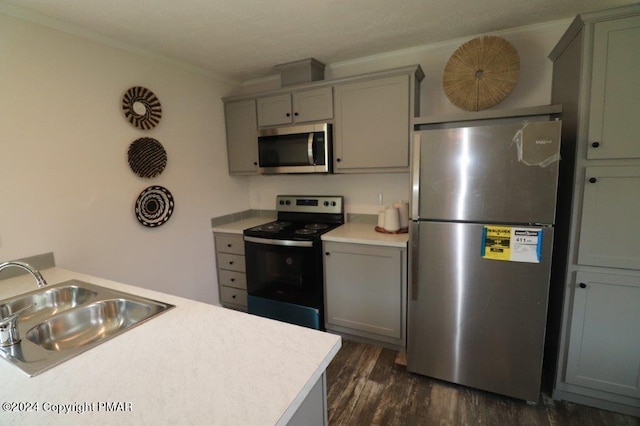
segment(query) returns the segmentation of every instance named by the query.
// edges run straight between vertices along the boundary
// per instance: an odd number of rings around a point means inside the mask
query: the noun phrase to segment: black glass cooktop
[[[244,235],[261,238],[287,240],[319,240],[321,235],[341,225],[340,223],[306,222],[296,221],[278,220],[244,230]]]

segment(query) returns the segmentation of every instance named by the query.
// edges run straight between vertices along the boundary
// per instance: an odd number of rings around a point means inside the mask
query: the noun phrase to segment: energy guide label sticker
[[[482,257],[488,259],[507,261],[534,263],[540,263],[541,259],[542,237],[542,230],[538,228],[523,228],[500,226],[484,226],[482,238]]]

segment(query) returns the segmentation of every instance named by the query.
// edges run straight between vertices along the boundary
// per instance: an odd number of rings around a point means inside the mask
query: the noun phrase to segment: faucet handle
[[[2,347],[11,346],[17,343],[21,340],[17,326],[17,319],[22,313],[35,306],[37,304],[31,304],[16,311],[12,313],[8,316],[4,318],[0,319],[0,346]]]

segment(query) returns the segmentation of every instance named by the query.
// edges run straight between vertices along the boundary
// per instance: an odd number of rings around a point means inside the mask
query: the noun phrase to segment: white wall
[[[247,179],[228,177],[222,98],[233,89],[231,85],[166,61],[122,50],[0,13],[0,261],[53,251],[59,266],[211,303],[218,302],[213,243],[210,227],[210,218],[249,208]],[[163,116],[158,126],[150,131],[138,130],[123,117],[121,106],[122,96],[127,89],[138,84],[155,92],[162,104]],[[151,185],[165,186],[175,196],[175,213],[166,224],[156,229],[144,228],[134,217],[134,203],[141,191]],[[162,143],[168,155],[168,166],[158,178],[139,179],[127,164],[127,150],[130,143],[141,137],[153,137]]]
[[[307,177],[291,176],[277,177],[259,176],[250,178],[250,204],[253,209],[275,209],[275,194],[307,193],[344,195],[347,212],[375,213],[381,208],[377,204],[377,192],[383,192],[383,204],[390,204],[396,200],[408,200],[410,188],[409,174],[372,174],[374,175],[312,176]],[[451,54],[461,45],[474,37],[413,48],[336,64],[326,64],[325,79],[333,79],[420,63],[426,77],[421,84],[421,116],[428,116],[464,112],[448,101],[441,84],[443,70]],[[491,34],[503,37],[513,44],[519,54],[521,66],[519,81],[514,89],[506,99],[491,109],[504,109],[548,105],[551,99],[552,63],[547,57],[572,20],[563,20],[498,32]],[[246,93],[258,90],[268,90],[278,87],[280,78],[267,78],[252,82],[246,82],[239,91]]]

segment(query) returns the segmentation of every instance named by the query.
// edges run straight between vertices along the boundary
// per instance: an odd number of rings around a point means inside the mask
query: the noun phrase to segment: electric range
[[[250,228],[244,231],[248,303],[248,312],[254,314],[317,329],[324,329],[324,320],[323,261],[321,235],[344,223],[343,196],[317,196],[279,195],[276,200],[277,220],[266,224]]]

